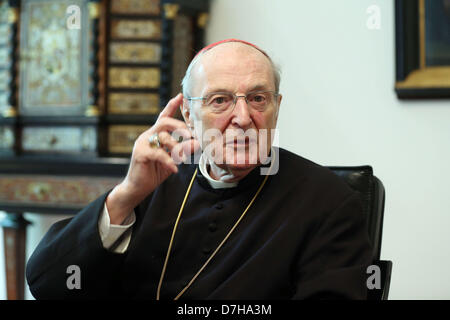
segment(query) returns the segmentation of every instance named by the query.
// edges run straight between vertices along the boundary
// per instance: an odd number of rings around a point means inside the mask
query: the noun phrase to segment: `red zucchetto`
[[[262,53],[268,58],[270,59],[266,52],[265,52],[260,48],[254,44],[251,43],[246,41],[232,38],[223,40],[210,44],[203,48],[198,52],[197,53],[195,57],[199,55],[199,54],[212,48],[223,43],[232,42],[239,42],[253,47]]]

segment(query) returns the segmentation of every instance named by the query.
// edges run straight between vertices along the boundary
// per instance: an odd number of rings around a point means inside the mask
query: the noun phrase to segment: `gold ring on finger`
[[[148,138],[150,147],[153,148],[159,148],[161,147],[161,143],[159,139],[158,133],[154,133]]]

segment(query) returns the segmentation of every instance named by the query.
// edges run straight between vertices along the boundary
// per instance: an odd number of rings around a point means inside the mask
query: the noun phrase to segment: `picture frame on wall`
[[[396,74],[395,91],[399,99],[444,98],[450,98],[450,0],[396,0],[395,4],[396,60]]]

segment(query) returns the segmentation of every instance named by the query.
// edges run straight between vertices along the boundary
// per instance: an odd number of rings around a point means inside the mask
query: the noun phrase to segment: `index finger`
[[[166,106],[161,112],[158,117],[158,119],[162,117],[172,117],[175,115],[176,111],[179,107],[183,101],[183,97],[182,93],[179,93],[178,95],[170,100]]]

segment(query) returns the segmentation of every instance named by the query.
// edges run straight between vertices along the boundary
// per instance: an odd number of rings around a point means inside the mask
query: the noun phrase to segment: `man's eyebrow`
[[[268,86],[267,85],[259,84],[251,88],[248,92],[259,91],[264,91],[269,90]]]
[[[205,92],[205,96],[206,95],[213,93],[221,92],[232,93],[232,91],[231,90],[220,87],[215,88],[214,87],[210,89],[209,89]],[[268,91],[269,89],[267,85],[262,84],[258,84],[250,88],[247,92],[262,91]]]
[[[213,93],[222,92],[227,92],[225,93],[232,92],[228,89],[222,88],[212,88],[208,90],[205,92],[205,96],[206,95]]]

